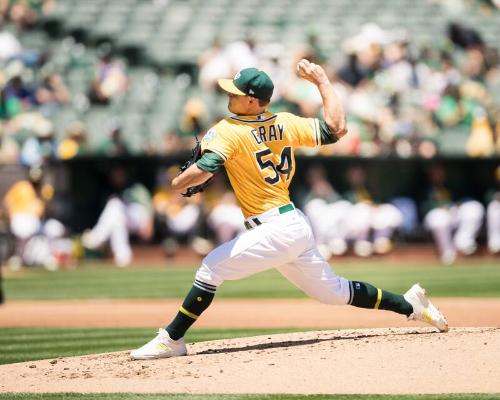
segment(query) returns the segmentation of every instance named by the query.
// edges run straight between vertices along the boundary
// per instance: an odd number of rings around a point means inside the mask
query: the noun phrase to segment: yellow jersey
[[[234,116],[223,119],[207,132],[202,140],[202,152],[211,151],[224,159],[224,163],[230,182],[245,218],[262,213],[270,209],[290,203],[289,186],[294,175],[296,166],[294,152],[298,147],[313,147],[321,145],[319,120],[315,118],[303,118],[287,112],[273,114],[267,112],[256,116]]]
[[[44,204],[35,191],[31,183],[25,180],[23,180],[16,183],[10,188],[5,197],[4,201],[9,217],[19,213],[26,213],[35,214],[40,217],[44,211]]]

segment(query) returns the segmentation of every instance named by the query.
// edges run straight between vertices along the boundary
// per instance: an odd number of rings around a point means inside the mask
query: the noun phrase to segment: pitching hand
[[[311,82],[316,85],[323,83],[329,83],[328,78],[323,68],[319,65],[312,63],[305,59],[303,59],[298,62],[296,67],[298,76]]]

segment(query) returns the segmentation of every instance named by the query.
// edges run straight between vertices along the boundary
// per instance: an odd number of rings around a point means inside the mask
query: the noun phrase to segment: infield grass
[[[69,393],[67,394],[0,394],[0,399],[25,400],[63,400],[78,399],[101,400],[172,400],[258,400],[262,399],[269,400],[297,400],[301,399],[314,400],[442,400],[496,400],[500,399],[500,395],[490,394],[466,394],[414,395],[289,395],[285,394],[269,395],[187,395],[183,394],[169,395],[124,394],[81,394]]]
[[[5,328],[0,330],[0,364],[4,364],[69,356],[74,356],[134,349],[142,345],[153,337],[156,332],[149,328],[97,328],[91,329],[21,328]],[[304,329],[191,329],[186,336],[186,341],[190,343],[220,339],[224,339],[290,332],[304,331]]]
[[[49,299],[53,300],[118,298],[125,299],[170,298],[183,298],[192,285],[196,266],[174,267],[162,267],[138,266],[127,269],[118,269],[109,265],[93,266],[53,272],[25,269],[18,272],[9,272],[5,278],[6,298],[14,300],[28,300]],[[400,293],[405,292],[414,282],[420,282],[435,297],[500,297],[500,264],[493,261],[467,261],[447,268],[434,263],[408,263],[400,264],[377,262],[367,262],[337,265],[332,266],[336,273],[350,279],[368,282],[385,289]],[[299,298],[305,296],[275,270],[270,270],[239,281],[226,281],[217,292],[217,298]]]

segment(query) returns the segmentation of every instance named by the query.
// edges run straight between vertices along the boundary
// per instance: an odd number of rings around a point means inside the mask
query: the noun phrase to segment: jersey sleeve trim
[[[224,159],[217,154],[210,151],[206,151],[203,155],[196,163],[197,166],[204,171],[212,173],[216,173],[221,169],[224,164]]]
[[[321,142],[322,145],[326,145],[337,142],[338,140],[337,136],[333,133],[331,131],[325,121],[321,120],[319,120],[319,126]]]
[[[316,146],[320,146],[321,145],[319,136],[318,132],[319,130],[318,128],[319,124],[319,120],[316,118],[313,119],[313,120],[315,135],[315,140]]]
[[[208,151],[209,151],[214,153],[218,155],[224,159],[226,162],[228,159],[228,158],[225,154],[220,151],[216,149],[210,147],[203,150]]]

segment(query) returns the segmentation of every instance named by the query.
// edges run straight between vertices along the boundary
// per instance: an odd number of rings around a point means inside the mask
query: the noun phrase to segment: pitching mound
[[[126,352],[121,352],[6,365],[0,366],[0,392],[82,392],[195,393],[295,393],[300,394],[335,393],[500,393],[500,328],[457,328],[444,335],[427,328],[398,328],[310,332],[252,337],[248,338],[207,342],[189,345],[190,355],[179,358],[147,361],[130,361]]]

